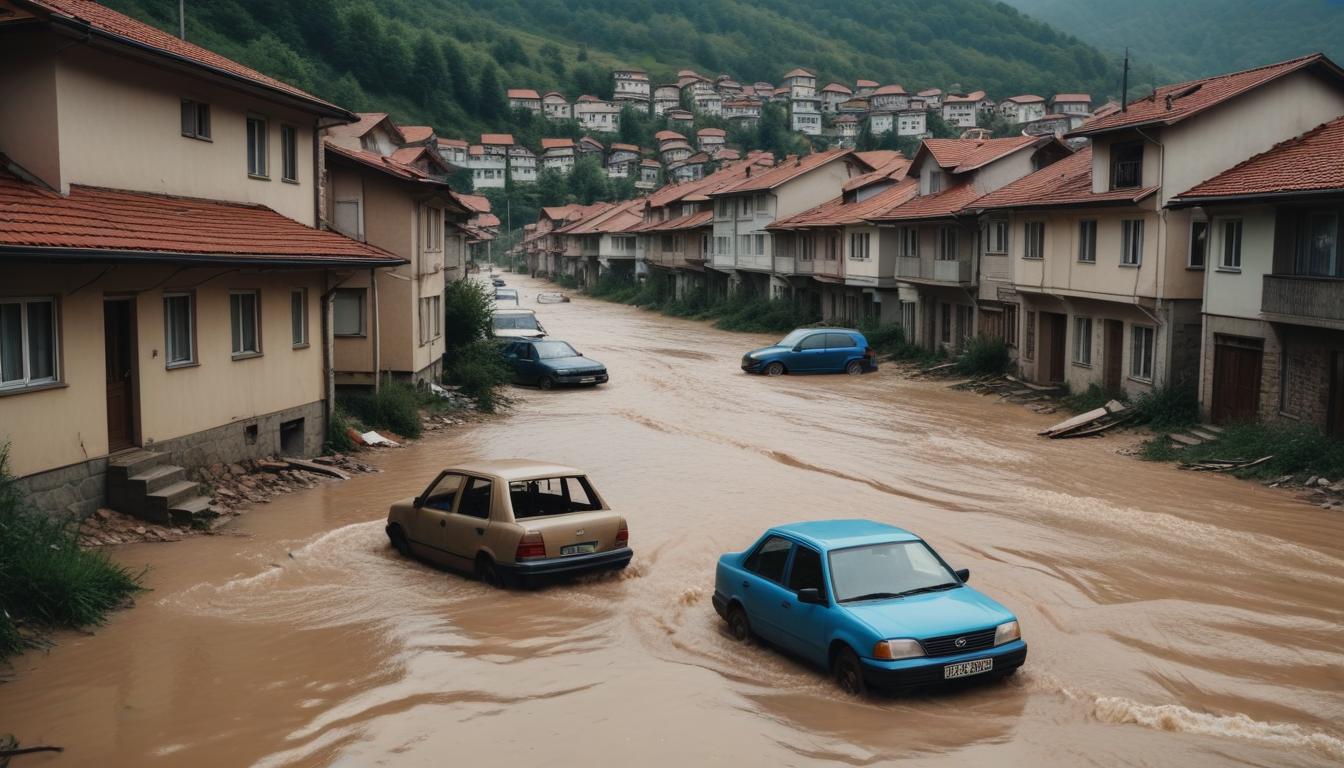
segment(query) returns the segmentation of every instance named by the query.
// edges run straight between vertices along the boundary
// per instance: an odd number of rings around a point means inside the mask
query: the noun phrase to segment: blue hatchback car
[[[744,372],[777,376],[786,373],[836,373],[843,372],[855,375],[878,369],[876,354],[862,334],[856,330],[840,328],[801,328],[791,332],[776,344],[749,352],[742,358],[741,367]]]
[[[893,526],[865,520],[836,520],[798,523],[771,528],[747,551],[722,555],[717,567],[713,604],[735,638],[744,642],[755,636],[831,671],[841,689],[860,695],[869,687],[904,689],[974,676],[1001,677],[1013,674],[1024,662],[1028,651],[1015,616],[996,601],[967,586],[969,570],[953,571],[929,545],[912,533]]]

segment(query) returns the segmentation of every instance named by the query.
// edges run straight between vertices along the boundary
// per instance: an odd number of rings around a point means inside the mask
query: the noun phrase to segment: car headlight
[[[882,660],[897,660],[901,659],[922,657],[926,654],[918,641],[911,639],[890,639],[877,642],[873,650],[873,657]]]
[[[994,644],[996,646],[1016,640],[1020,639],[1021,635],[1018,621],[1014,620],[998,625],[996,628]]]

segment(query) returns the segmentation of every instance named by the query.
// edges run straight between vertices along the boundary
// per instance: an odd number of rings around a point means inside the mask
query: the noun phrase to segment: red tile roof
[[[938,193],[914,197],[909,201],[881,213],[869,217],[869,221],[895,221],[949,218],[957,215],[981,195],[971,183],[963,183]]]
[[[1149,125],[1172,125],[1256,88],[1298,71],[1311,69],[1326,75],[1335,81],[1337,86],[1344,82],[1344,71],[1322,54],[1317,53],[1283,62],[1244,71],[1210,77],[1177,84],[1158,87],[1152,95],[1129,103],[1126,110],[1090,120],[1072,132],[1070,136],[1089,136],[1109,131]]]
[[[507,89],[506,95],[509,99],[532,100],[538,100],[541,98],[537,91],[532,89],[518,88]]]
[[[707,195],[725,187],[736,183],[746,175],[748,168],[769,168],[774,159],[766,154],[752,154],[745,160],[727,165],[702,179],[676,184],[668,184],[648,195],[649,207],[660,207],[686,199],[693,195]]]
[[[1340,117],[1297,137],[1287,140],[1176,196],[1175,201],[1208,200],[1254,196],[1271,196],[1295,193],[1344,192],[1344,117]]]
[[[696,132],[698,137],[726,137],[726,132],[724,129],[716,128],[703,128]]]
[[[910,166],[910,161],[902,156],[900,152],[890,151],[873,151],[875,152],[857,153],[861,156],[868,155],[888,154],[895,155],[878,164],[873,162],[876,157],[868,163],[878,165],[874,171],[851,179],[842,186],[842,191],[850,191],[858,189],[886,180],[900,180],[905,178]]]
[[[944,100],[945,103],[960,103],[977,102],[985,98],[986,94],[982,89],[965,94],[950,94]]]
[[[628,232],[638,232],[642,233],[686,230],[702,226],[708,226],[713,220],[713,210],[705,210],[696,212],[687,216],[681,216],[659,221],[647,221],[626,230]]]
[[[565,234],[577,235],[622,232],[643,222],[643,209],[646,202],[646,198],[638,198],[614,204],[606,204],[608,207],[567,226],[561,231]]]
[[[398,126],[407,143],[414,143],[428,140],[433,134],[433,128],[428,126]]]
[[[481,145],[506,146],[511,146],[515,144],[514,137],[510,134],[481,134]]]
[[[569,138],[541,138],[541,145],[544,150],[555,149],[574,148],[574,140]]]
[[[797,77],[816,77],[813,73],[801,68],[795,68],[784,75],[784,79],[787,79]]]
[[[942,90],[939,88],[929,88],[918,92],[917,95],[922,97],[937,96],[942,94]]]
[[[477,226],[487,228],[500,226],[501,222],[497,215],[490,213],[481,213],[472,220]]]
[[[774,229],[801,229],[843,226],[863,223],[909,201],[918,193],[918,183],[916,179],[911,178],[903,180],[884,190],[861,201],[845,203],[845,196],[835,198],[821,205],[790,217],[772,222],[767,228]]]
[[[873,80],[861,79],[856,81],[856,86],[860,88],[875,88],[878,86],[878,82]]]
[[[949,170],[953,173],[961,173],[976,169],[1038,142],[1047,143],[1042,137],[1026,136],[1018,136],[998,139],[925,139],[917,153],[915,160],[926,151],[931,154],[938,165]]]
[[[1021,104],[1036,103],[1040,103],[1046,101],[1043,97],[1029,94],[1025,94],[1007,98],[1005,101]]]
[[[347,148],[327,140],[323,142],[325,151],[381,172],[403,181],[436,185],[447,188],[447,183],[435,179],[402,159],[396,158],[396,151],[391,157],[363,150]],[[397,152],[403,152],[402,158],[408,157],[404,150],[408,149],[417,154],[423,151],[423,147],[403,148]]]
[[[873,92],[872,96],[887,95],[907,95],[907,93],[903,86],[898,84],[893,84],[889,85],[885,85],[878,88]]]
[[[833,82],[828,84],[821,89],[822,92],[830,92],[846,94],[851,94],[854,92],[850,88],[842,84]]]
[[[612,143],[609,148],[613,151],[619,151],[632,152],[637,154],[640,152],[640,148],[636,145],[623,143]]]
[[[770,169],[760,173],[755,173],[728,187],[717,191],[716,194],[732,194],[772,189],[829,163],[851,157],[868,170],[866,163],[856,156],[848,148],[814,153],[797,158],[791,161],[786,161]]]
[[[1096,193],[1092,192],[1092,149],[1088,147],[982,197],[969,207],[976,209],[1024,208],[1121,204],[1132,204],[1153,194],[1157,188],[1125,189]]]
[[[399,141],[405,138],[400,135],[400,129],[388,119],[388,114],[384,112],[377,112],[373,113],[356,113],[357,120],[352,123],[332,126],[326,129],[330,136],[358,138],[362,137],[379,124],[387,119],[390,128]]]
[[[437,142],[439,146],[444,146],[464,149],[467,148],[468,144],[465,140],[442,138],[438,138]]]
[[[676,140],[685,141],[686,137],[676,131],[668,130],[661,130],[654,134],[655,140],[662,142]]]
[[[25,0],[34,6],[49,11],[57,17],[93,35],[151,50],[161,55],[222,74],[247,81],[254,85],[297,99],[319,108],[322,112],[348,119],[354,117],[348,111],[299,89],[249,68],[207,49],[184,40],[89,0]]]
[[[393,266],[407,261],[383,250],[332,232],[308,227],[263,206],[72,185],[69,196],[62,196],[0,170],[0,247],[41,258],[43,248],[72,250],[92,256],[157,256],[168,262],[215,259],[239,262],[276,262],[327,266],[347,264]]]
[[[469,210],[476,213],[488,213],[491,209],[491,205],[489,199],[481,195],[474,195],[462,193],[456,193],[457,199]]]
[[[1090,94],[1080,93],[1062,93],[1054,95],[1051,101],[1054,103],[1065,102],[1084,102],[1091,103],[1092,100]]]

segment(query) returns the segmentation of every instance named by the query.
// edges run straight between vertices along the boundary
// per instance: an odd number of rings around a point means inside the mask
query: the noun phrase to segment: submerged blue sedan
[[[756,636],[830,671],[843,691],[858,695],[870,687],[905,689],[974,676],[1001,677],[1013,674],[1025,661],[1027,650],[1015,615],[989,597],[967,586],[969,570],[953,571],[929,545],[910,532],[885,524],[860,519],[795,523],[771,528],[747,551],[722,555],[718,563],[713,604],[735,639],[745,642]]]
[[[791,332],[776,344],[749,352],[742,358],[741,367],[743,371],[774,376],[790,373],[836,373],[843,372],[855,375],[878,369],[876,353],[869,345],[863,334],[853,329],[835,328],[801,328]]]
[[[609,381],[608,371],[602,363],[587,357],[562,340],[519,339],[504,345],[502,352],[505,361],[512,371],[515,381],[526,384],[532,384],[545,390],[564,385],[595,386]]]

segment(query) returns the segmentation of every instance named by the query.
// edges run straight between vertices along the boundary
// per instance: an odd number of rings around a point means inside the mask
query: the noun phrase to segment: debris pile
[[[212,505],[221,511],[222,518],[247,503],[266,503],[275,495],[314,486],[330,478],[347,479],[351,473],[377,472],[377,469],[345,454],[333,454],[308,461],[273,457],[228,464],[215,464],[197,469],[198,480],[210,488]]]
[[[80,523],[78,537],[81,547],[87,548],[137,542],[159,542],[178,541],[191,533],[188,529],[157,525],[105,508],[101,508]]]
[[[1111,400],[1104,406],[1064,420],[1038,433],[1052,439],[1071,438],[1097,435],[1109,430],[1127,421],[1133,414],[1129,407],[1117,400]]]
[[[998,395],[1001,400],[1025,405],[1028,409],[1038,413],[1049,414],[1054,413],[1058,410],[1054,402],[1064,393],[1060,387],[1044,386],[1024,381],[1014,376],[996,374],[978,377],[953,385],[954,389],[979,393],[985,395]]]
[[[1207,459],[1190,462],[1181,462],[1180,468],[1195,471],[1226,472],[1254,467],[1265,463],[1273,459],[1273,454],[1256,459],[1247,460],[1237,459]]]

